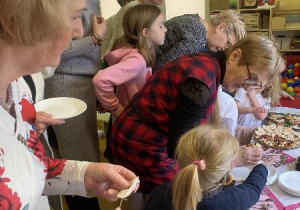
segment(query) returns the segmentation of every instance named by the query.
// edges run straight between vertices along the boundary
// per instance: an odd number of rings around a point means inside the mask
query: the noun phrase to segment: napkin
[[[264,151],[262,158],[262,161],[264,161],[270,158],[275,158],[275,160],[273,164],[276,167],[278,167],[282,165],[285,165],[292,162],[296,160],[297,159],[283,152],[279,149],[268,148],[268,149]]]

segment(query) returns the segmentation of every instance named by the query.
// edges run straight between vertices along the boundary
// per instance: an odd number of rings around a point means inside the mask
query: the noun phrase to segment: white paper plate
[[[277,169],[272,165],[267,168],[268,170],[267,182],[266,185],[272,185],[274,182],[275,184],[275,182],[277,178]]]
[[[52,98],[46,99],[35,104],[35,107],[36,111],[43,111],[49,114],[52,114],[54,119],[66,119],[77,116],[84,112],[87,108],[87,107],[86,103],[81,100],[75,98],[63,97],[58,97],[56,98]]]
[[[234,177],[235,178],[233,179],[239,183],[243,182],[248,177],[254,166],[246,166],[242,167],[236,167],[231,170],[231,175],[232,173]],[[272,165],[268,167],[268,170],[267,183],[265,184],[269,185],[273,184],[276,181],[277,177],[277,169]]]
[[[245,180],[248,176],[249,174],[252,170],[254,166],[246,166],[242,167],[235,167],[231,170],[231,174],[234,176],[234,180],[238,182],[239,183],[245,181]]]
[[[300,197],[300,193],[296,191],[290,189],[285,186],[286,185],[280,184],[282,183],[278,181],[278,184],[281,189],[286,192],[290,194],[295,196]]]
[[[291,195],[299,196],[300,198],[300,172],[298,171],[290,171],[283,173],[279,176],[279,180],[278,181],[279,185],[282,189],[288,193],[293,194]]]

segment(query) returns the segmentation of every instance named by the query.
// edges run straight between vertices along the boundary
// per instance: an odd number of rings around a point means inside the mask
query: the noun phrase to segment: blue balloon
[[[294,67],[293,63],[292,65],[291,63],[289,66],[288,64],[288,69],[293,69]]]
[[[296,85],[292,83],[288,83],[287,86],[290,87],[294,87]]]
[[[288,74],[288,78],[294,78],[293,74]]]
[[[283,72],[281,73],[282,77],[288,76],[287,75],[287,73],[285,72]]]
[[[300,81],[298,80],[296,80],[294,84],[298,86],[300,85]]]

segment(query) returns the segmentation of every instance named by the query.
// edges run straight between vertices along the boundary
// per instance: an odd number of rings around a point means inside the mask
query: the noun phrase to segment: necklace
[[[3,99],[5,98],[0,95],[0,105],[8,112],[10,112],[11,108],[13,104],[12,88],[11,84],[10,83],[7,89],[7,100]]]

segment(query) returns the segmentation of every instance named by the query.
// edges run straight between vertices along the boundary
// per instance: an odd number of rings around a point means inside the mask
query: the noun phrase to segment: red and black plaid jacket
[[[204,124],[208,122],[216,101],[217,92],[220,81],[220,68],[217,60],[209,55],[201,53],[182,56],[176,60],[167,64],[153,75],[146,83],[142,89],[134,96],[126,108],[118,118],[113,126],[110,144],[115,162],[130,169],[140,176],[141,181],[140,192],[149,193],[156,186],[169,181],[173,178],[178,169],[177,162],[167,156],[167,143],[173,116],[178,102],[179,92],[180,86],[189,78],[194,78],[207,85],[211,93],[204,117],[199,120],[200,124]]]

